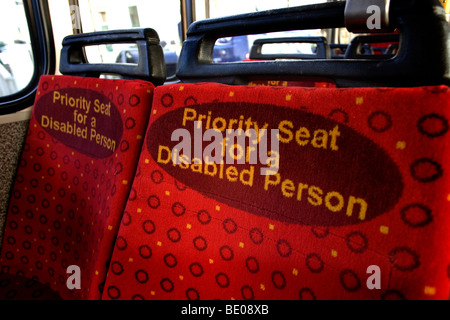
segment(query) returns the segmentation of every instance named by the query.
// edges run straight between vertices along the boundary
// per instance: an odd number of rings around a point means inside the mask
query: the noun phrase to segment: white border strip
[[[0,116],[0,125],[2,124],[6,124],[16,122],[26,121],[31,119],[32,111],[33,107],[32,106],[30,107],[15,113],[6,115]]]

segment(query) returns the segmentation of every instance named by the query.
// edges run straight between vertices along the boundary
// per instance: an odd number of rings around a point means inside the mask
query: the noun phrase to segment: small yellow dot
[[[155,291],[151,291],[151,295],[154,296],[156,295]]]
[[[133,261],[134,263],[134,259],[133,258],[129,258],[128,262],[132,263]]]
[[[74,85],[77,85],[77,81],[74,81]]]
[[[230,97],[234,97],[235,95],[235,94],[232,90],[229,94]]]
[[[298,269],[293,269],[293,274],[294,276],[298,276],[299,272]]]
[[[41,94],[39,90],[37,93],[39,96]]]
[[[235,298],[233,297],[230,298],[232,299],[230,300],[235,301]]]
[[[142,209],[140,208],[138,208],[137,211],[137,213],[142,213]]]
[[[113,226],[109,225],[108,228],[109,231],[112,231],[113,230]]]
[[[149,159],[145,159],[145,164],[149,164],[150,162],[150,160]]]
[[[332,257],[336,258],[338,256],[338,252],[336,250],[332,250],[331,253]]]
[[[126,114],[127,112],[127,110],[125,108],[123,111],[123,114]]]
[[[55,77],[52,77],[51,80],[54,81],[55,79]]]
[[[189,230],[193,229],[192,228],[191,224],[189,224],[185,227]]]
[[[162,247],[162,242],[158,241],[157,244],[157,246]]]
[[[96,84],[96,88],[100,87],[99,86],[99,84]]]
[[[427,295],[432,296],[436,295],[436,288],[434,287],[426,286],[424,290],[424,293]]]
[[[364,102],[364,98],[362,97],[357,97],[356,100],[356,105],[362,105]]]
[[[182,91],[186,88],[184,86],[180,86],[179,89],[179,91]]]
[[[185,278],[181,275],[180,274],[179,278],[182,282],[184,279]]]
[[[399,150],[405,150],[406,148],[406,142],[402,141],[398,141],[400,142],[397,142],[396,148]]]
[[[263,284],[261,284],[260,287],[261,290],[264,291],[266,290],[265,285]]]
[[[97,271],[95,271],[95,275],[98,276],[99,274],[99,272]]]
[[[380,230],[381,233],[386,235],[389,234],[389,227],[387,226],[382,226],[381,225]]]
[[[447,201],[449,201],[450,203],[450,193],[447,197]]]
[[[271,224],[269,225],[269,229],[273,231],[275,228],[275,226]]]
[[[154,116],[155,115],[157,114],[157,110],[155,108],[153,111]]]
[[[122,183],[124,185],[128,185],[128,181],[127,180],[123,180]]]
[[[150,94],[153,92],[151,90],[147,90],[147,93]]]
[[[116,86],[116,91],[120,90],[119,89],[119,86]]]
[[[288,94],[287,96],[286,94],[286,101],[291,101],[292,99],[292,95]]]
[[[165,194],[166,196],[170,196],[170,191],[166,191]]]
[[[244,248],[244,246],[245,246],[243,242],[240,242],[239,245],[240,248]]]
[[[140,135],[138,135],[137,138],[137,140],[141,140],[144,138]]]
[[[216,211],[220,211],[221,209],[221,208],[218,204],[216,207]]]
[[[209,259],[209,263],[212,264],[214,264],[214,260],[213,259]]]

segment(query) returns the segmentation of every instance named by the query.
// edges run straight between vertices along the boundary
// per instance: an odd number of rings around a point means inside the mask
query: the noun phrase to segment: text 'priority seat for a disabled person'
[[[197,22],[190,27],[180,58],[178,76],[184,83],[156,87],[150,122],[137,171],[115,246],[103,299],[208,300],[377,299],[448,299],[450,284],[450,256],[449,121],[450,117],[449,62],[449,28],[438,0],[391,0],[385,27],[399,31],[399,48],[396,55],[387,59],[291,60],[258,61],[220,64],[213,63],[212,50],[216,38],[280,31],[338,27],[363,28],[357,17],[367,17],[366,8],[358,7],[358,1],[339,2],[277,10]],[[331,80],[338,88],[248,86],[253,80]],[[236,142],[240,135],[225,137],[229,129],[233,132],[245,131],[245,146]],[[225,161],[228,154],[234,161]],[[223,159],[210,161],[218,155]]]
[[[149,28],[68,36],[64,39],[60,70],[64,76],[49,75],[41,77],[29,128],[11,196],[0,260],[0,299],[17,299],[21,300],[59,298],[66,299],[100,299],[112,250],[118,227],[131,186],[148,122],[154,87],[161,84],[165,77],[164,60],[157,33]],[[125,42],[136,43],[142,56],[138,65],[90,64],[85,60],[83,50],[85,46]],[[103,79],[97,77],[104,73],[120,75],[127,78],[141,80]],[[73,275],[79,279],[69,279]]]

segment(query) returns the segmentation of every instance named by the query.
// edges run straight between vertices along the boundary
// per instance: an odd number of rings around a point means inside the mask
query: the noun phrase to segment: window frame
[[[29,30],[31,46],[34,59],[34,71],[29,84],[25,88],[14,94],[0,97],[0,116],[17,112],[32,106],[34,102],[35,97],[40,77],[45,74],[54,74],[56,69],[56,54],[50,13],[48,4],[48,0],[23,0],[24,8]]]

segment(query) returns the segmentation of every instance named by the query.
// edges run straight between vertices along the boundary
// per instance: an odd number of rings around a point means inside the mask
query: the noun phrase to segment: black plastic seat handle
[[[330,48],[325,37],[288,37],[286,38],[277,38],[259,39],[255,40],[251,49],[249,59],[263,60],[290,59],[328,59],[331,57]],[[263,46],[270,44],[283,44],[285,43],[307,43],[316,45],[316,52],[311,54],[301,53],[272,54],[266,54],[262,52]]]
[[[68,36],[63,41],[63,47],[61,52],[60,67],[61,74],[98,77],[101,74],[117,74],[127,78],[147,80],[157,85],[163,84],[166,78],[166,72],[163,53],[159,37],[156,31],[150,28],[145,28],[141,29],[119,30],[97,32]],[[117,44],[120,43],[136,43],[139,55],[139,62],[135,64],[95,63],[89,63],[85,56],[83,48],[87,46],[107,44]]]
[[[332,80],[340,87],[353,87],[384,86],[403,87],[446,84],[450,86],[450,46],[449,25],[445,17],[445,12],[439,0],[392,0],[390,8],[390,27],[399,30],[400,43],[397,55],[393,59],[381,60],[341,59],[264,61],[215,64],[212,56],[215,42],[218,38],[274,32],[296,30],[335,28],[345,28],[345,9],[346,5],[345,1],[258,12],[195,22],[190,27],[181,53],[177,75],[183,82],[195,82],[206,81],[230,84],[245,84],[256,76],[272,79],[305,78],[327,78]]]

